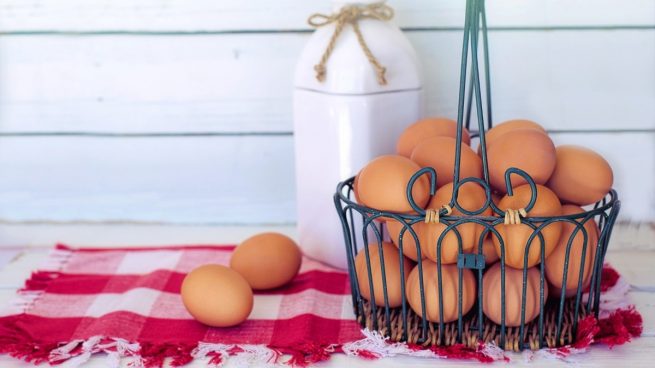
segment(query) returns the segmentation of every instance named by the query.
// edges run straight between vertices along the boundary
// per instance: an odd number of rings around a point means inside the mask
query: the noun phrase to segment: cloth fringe
[[[0,352],[34,364],[49,363],[68,368],[78,367],[88,361],[94,353],[106,353],[106,366],[112,368],[120,366],[121,359],[128,358],[128,366],[134,368],[162,367],[166,359],[172,367],[184,366],[195,359],[206,360],[209,366],[221,367],[229,360],[231,365],[238,367],[255,365],[267,367],[282,364],[294,367],[303,367],[329,359],[332,354],[341,353],[366,359],[375,359],[398,356],[475,360],[480,362],[509,361],[509,356],[497,345],[480,343],[475,350],[461,345],[424,347],[403,343],[391,342],[377,331],[363,330],[364,339],[340,345],[320,345],[309,342],[295,347],[282,347],[258,345],[238,345],[199,343],[193,346],[173,343],[157,344],[145,342],[131,342],[124,339],[100,336],[60,344],[35,342],[19,325],[17,320],[20,315],[27,312],[52,281],[56,278],[68,259],[69,250],[58,248],[55,252],[57,261],[52,263],[48,271],[35,272],[9,308],[19,313],[0,315],[0,337]],[[611,347],[627,343],[633,338],[641,335],[643,328],[642,316],[626,301],[630,285],[610,267],[606,266],[603,273],[600,319],[589,316],[579,322],[576,342],[568,346],[552,349],[544,349],[534,352],[527,351],[522,354],[523,360],[530,361],[538,358],[571,361],[573,356],[585,352],[591,344],[600,343]]]
[[[7,307],[0,310],[0,317],[27,313],[48,287],[51,282],[59,276],[61,271],[65,266],[72,255],[72,250],[57,247],[50,252],[48,259],[42,271],[37,271],[32,273],[29,279],[26,280],[23,288],[19,290],[15,297],[9,303]]]
[[[480,343],[477,349],[471,349],[460,344],[449,346],[432,346],[427,349],[421,346],[397,342],[389,342],[387,337],[382,336],[378,331],[364,330],[363,332],[366,337],[361,340],[345,344],[342,348],[343,352],[351,356],[356,356],[367,359],[374,359],[398,356],[408,356],[426,358],[437,358],[458,359],[475,360],[487,363],[499,360],[509,361],[503,350],[493,344],[486,344]]]

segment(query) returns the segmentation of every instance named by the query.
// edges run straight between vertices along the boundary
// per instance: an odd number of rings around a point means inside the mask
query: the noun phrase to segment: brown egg
[[[504,242],[505,256],[505,263],[510,266],[519,269],[523,268],[526,247],[530,236],[534,230],[524,223],[507,225],[500,223],[495,228],[500,234]],[[562,212],[561,204],[555,194],[549,189],[541,185],[536,185],[537,191],[537,198],[533,208],[527,213],[528,217],[540,217],[559,216]],[[499,203],[499,208],[504,211],[508,209],[516,210],[527,206],[531,196],[530,185],[526,184],[513,189],[513,196],[506,195]],[[546,258],[551,254],[558,242],[562,227],[561,222],[553,222],[540,231],[544,237],[545,249]],[[540,263],[541,247],[539,237],[535,236],[531,243],[528,255],[528,268]],[[493,237],[494,244],[498,255],[501,256],[501,247],[498,239]]]
[[[418,261],[418,253],[415,240],[409,230],[406,230],[403,235],[402,242],[403,248],[403,254],[414,261]],[[396,247],[400,247],[400,233],[404,226],[402,223],[390,218],[385,224],[389,233],[391,240]],[[415,232],[419,240],[419,244],[421,241],[421,230],[423,222],[419,222],[410,226]],[[425,258],[425,254],[421,251],[421,258]]]
[[[492,192],[492,199],[493,203],[497,206],[504,195],[502,196],[496,192]]]
[[[184,279],[181,286],[181,295],[183,303],[187,310],[196,320],[207,325],[217,327],[227,327],[236,325],[247,319],[253,307],[253,293],[247,281],[237,272],[227,267],[219,265],[203,265],[189,272]]]
[[[248,282],[253,289],[260,290],[272,289],[285,285],[295,277],[300,268],[302,257],[300,249],[292,239],[282,234],[270,232],[256,235],[245,240],[233,252],[230,262],[230,267],[241,274]]]
[[[421,235],[421,239],[422,251],[426,257],[436,262],[437,260],[437,242],[439,238],[446,229],[447,225],[440,223],[427,223],[422,222],[420,226],[419,231]],[[460,186],[458,193],[458,202],[461,207],[469,211],[475,211],[483,207],[486,201],[486,196],[485,191],[479,184],[472,182],[468,182]],[[456,227],[462,240],[462,251],[466,253],[476,252],[479,239],[484,227],[481,225],[473,223],[462,223]],[[459,253],[458,238],[454,231],[450,230],[443,238],[441,252],[441,260],[442,264],[456,263]],[[449,203],[453,193],[453,183],[448,183],[439,188],[426,208],[439,209],[445,204]],[[453,208],[452,216],[464,216],[464,214],[455,208]],[[480,216],[491,216],[491,209],[488,207]]]
[[[613,184],[613,173],[612,169],[606,160],[599,154],[589,149],[582,147],[570,145],[557,146],[556,153],[556,167],[547,185],[565,202],[574,203],[580,205],[587,205],[592,204],[601,200],[608,194]]]
[[[448,137],[434,137],[423,140],[414,150],[411,155],[411,159],[421,167],[431,167],[435,169],[437,173],[437,186],[440,187],[448,183],[453,181],[454,168],[455,164],[455,150],[456,142],[454,138]],[[482,161],[468,145],[461,145],[460,178],[475,177],[482,178]]]
[[[415,147],[425,139],[437,136],[444,136],[456,138],[457,123],[453,120],[445,118],[424,118],[406,128],[397,141],[396,152],[401,156],[409,157]],[[470,136],[467,128],[462,128],[462,141],[467,144],[470,144]]]
[[[531,129],[521,129],[508,132],[498,137],[488,149],[488,158],[490,182],[493,188],[502,193],[506,193],[505,176],[506,170],[512,167],[524,170],[533,179],[536,184],[545,184],[550,177],[555,167],[556,158],[554,145],[550,138],[541,132]],[[527,183],[520,175],[511,175],[511,182],[513,187]]]
[[[579,230],[573,239],[568,257],[569,261],[567,272],[567,276],[565,296],[570,297],[576,295],[579,281],[580,266],[584,254],[584,262],[581,292],[583,292],[590,284],[595,255],[598,241],[598,227],[592,218],[585,223],[584,228],[587,233],[587,247],[583,254],[584,240],[583,232]],[[566,257],[567,244],[577,226],[571,223],[565,222],[562,227],[562,232],[558,244],[546,260],[546,276],[556,292],[554,296],[559,298],[561,294],[561,289],[563,284],[564,268],[564,264]],[[564,205],[562,208],[562,215],[569,215],[583,213],[583,209],[577,206],[571,205]]]
[[[509,120],[495,126],[491,129],[485,133],[485,141],[488,149],[492,142],[502,135],[508,132],[521,129],[530,129],[541,132],[547,134],[546,130],[540,125],[532,121],[523,119],[517,119],[513,120]],[[481,148],[478,146],[478,153],[480,153]]]
[[[386,155],[374,159],[361,170],[357,186],[359,197],[362,204],[379,210],[403,213],[409,213],[414,212],[406,196],[406,189],[410,179],[421,167],[406,157],[394,155]],[[413,198],[417,205],[421,207],[425,206],[429,200],[430,192],[429,182],[427,176],[423,174],[415,183],[412,189]]]
[[[376,305],[381,306],[385,306],[383,279],[382,274],[382,263],[384,265],[386,279],[387,292],[389,307],[397,307],[402,304],[401,281],[400,265],[401,261],[398,250],[393,244],[386,242],[382,242],[382,248],[384,263],[381,262],[378,245],[377,243],[371,243],[368,247],[371,270],[373,290]],[[355,266],[360,293],[367,300],[371,301],[371,295],[366,258],[366,249],[361,249],[358,253],[355,259]],[[401,280],[406,280],[412,267],[411,261],[403,257],[402,261],[404,265],[404,274]]]
[[[499,259],[492,237],[493,236],[490,232],[485,237],[483,241],[483,254],[485,258],[485,264],[488,265],[492,264],[498,261]]]
[[[441,268],[443,304],[443,313],[441,313],[439,305],[439,295],[438,268],[437,264],[428,260],[423,260],[422,265],[423,285],[426,314],[426,318],[430,321],[439,323],[442,319],[444,323],[451,322],[458,319],[459,312],[458,297],[460,286],[459,282],[458,269],[457,265],[442,265]],[[418,264],[410,274],[406,286],[406,294],[408,303],[417,315],[422,316],[421,290]],[[469,269],[462,269],[462,315],[468,313],[475,303],[476,295],[476,284],[473,272]]]
[[[512,327],[520,326],[521,322],[521,309],[523,301],[522,293],[523,283],[523,271],[507,267],[505,269],[505,326]],[[483,312],[490,320],[499,325],[502,323],[502,315],[501,270],[500,263],[497,263],[486,271],[483,277]],[[540,273],[537,268],[528,268],[527,273],[525,308],[525,322],[526,324],[536,318],[540,312],[540,294],[541,284]],[[544,305],[548,296],[548,287],[544,281]]]
[[[496,251],[496,249],[492,238],[494,237],[493,233],[488,232],[484,239],[483,244],[483,253],[485,257],[485,262],[487,265],[492,264],[498,261],[499,257]],[[502,197],[498,193],[492,191],[491,198],[492,196],[492,201],[497,207]],[[489,216],[497,216],[490,207],[489,212]]]
[[[353,197],[355,200],[355,202],[360,203],[358,190],[359,174],[359,172],[355,177],[353,181],[352,187],[352,191]]]

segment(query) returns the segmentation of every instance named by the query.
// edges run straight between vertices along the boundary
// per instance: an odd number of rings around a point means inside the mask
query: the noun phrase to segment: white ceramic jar
[[[380,64],[386,68],[386,85],[379,84],[375,71],[366,57],[351,25],[345,25],[326,64],[326,73],[324,82],[317,81],[314,67],[320,60],[335,29],[334,23],[318,28],[311,37],[302,53],[296,69],[294,99],[294,130],[295,146],[298,238],[300,246],[306,255],[340,268],[346,268],[347,264],[342,227],[335,209],[333,198],[338,182],[355,175],[367,162],[379,155],[394,153],[396,140],[404,128],[424,116],[422,78],[418,61],[412,46],[397,26],[390,22],[371,19],[360,19],[358,23],[366,43]],[[333,11],[338,12],[343,5],[372,3],[372,1],[335,1]]]

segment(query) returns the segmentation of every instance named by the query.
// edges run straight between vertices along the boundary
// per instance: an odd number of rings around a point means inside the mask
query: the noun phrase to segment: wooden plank
[[[62,37],[38,36],[0,37],[0,112],[0,134],[78,132],[130,134],[151,133],[196,133],[291,132],[293,72],[298,54],[309,37],[304,34],[226,35],[180,36],[106,36]],[[490,35],[495,121],[520,117],[532,118],[552,130],[576,130],[655,129],[655,69],[651,66],[655,59],[655,30],[620,31],[494,32]],[[424,65],[427,105],[429,115],[456,116],[461,32],[417,32],[408,34]]]
[[[629,296],[631,301],[643,317],[643,336],[655,337],[655,294],[655,290],[648,292],[637,292],[639,291],[630,292]],[[651,261],[654,259],[651,256]]]
[[[280,0],[273,3],[265,0],[251,0],[246,2],[235,0],[214,1],[204,0],[117,0],[102,2],[92,2],[81,0],[1,0],[0,5],[0,32],[58,31],[92,32],[97,31],[223,31],[246,30],[307,30],[306,17],[315,12],[331,12],[331,1]],[[496,27],[643,26],[655,25],[655,6],[651,0],[633,0],[619,3],[611,0],[530,0],[496,0],[487,5],[490,25]],[[403,27],[461,27],[463,22],[464,2],[459,0],[432,1],[426,0],[392,0],[388,3],[396,9],[396,22]]]
[[[614,267],[623,275],[636,290],[650,291],[655,292],[655,280],[652,275],[653,265],[655,254],[654,250],[632,250],[616,247],[617,243],[625,241],[621,237],[620,232],[613,233],[606,258],[606,262],[610,263]]]
[[[217,136],[197,138],[182,137],[113,139],[109,138],[66,137],[44,138],[39,137],[1,138],[0,144],[0,218],[14,220],[99,221],[108,220],[112,221],[131,220],[161,222],[243,224],[272,223],[283,224],[293,221],[295,211],[292,136],[265,137],[255,136]]]
[[[89,137],[3,137],[0,143],[0,219],[15,221],[131,221],[206,224],[286,224],[295,221],[293,154],[292,136],[213,136],[209,137],[173,137],[120,139]],[[616,187],[623,202],[621,221],[644,221],[655,218],[654,172],[642,168],[655,166],[655,133],[560,133],[552,135],[556,143],[576,143],[598,150],[614,166]]]
[[[22,247],[4,247],[0,248],[0,269],[1,269],[6,265],[13,261],[15,258],[19,256],[22,250]]]
[[[173,36],[159,37],[49,37],[37,36],[0,38],[1,60],[3,82],[0,86],[0,109],[3,113],[0,119],[3,132],[80,132],[265,132],[290,130],[290,97],[294,59],[302,43],[300,35],[231,35],[226,36],[188,37]]]
[[[489,37],[493,110],[495,122],[524,117],[537,121],[550,130],[655,129],[655,106],[648,101],[655,99],[655,84],[651,82],[645,83],[638,80],[642,77],[655,81],[655,70],[652,66],[655,55],[655,31],[627,31],[623,32],[595,31],[590,33],[570,32],[531,32],[491,33]],[[411,38],[425,66],[429,115],[456,116],[457,108],[458,74],[460,62],[460,34],[454,31],[448,38],[439,33],[430,33]],[[634,59],[634,53],[639,53],[641,60]],[[640,71],[635,73],[626,73],[627,69]]]
[[[0,308],[1,308],[5,306],[15,297],[16,293],[16,289],[0,289]]]
[[[655,226],[655,222],[644,223],[634,222],[636,223],[626,222],[615,228],[612,237],[617,240],[613,242],[613,247],[616,246],[621,249],[640,250],[655,250]]]
[[[3,292],[2,297],[6,297],[6,290],[10,290],[13,294],[18,289],[23,287],[25,282],[30,276],[32,272],[42,268],[46,261],[50,250],[49,248],[42,248],[29,251],[25,251],[18,257],[14,259],[11,263],[0,269],[0,292]]]
[[[230,226],[202,225],[176,225],[120,223],[98,223],[48,223],[32,224],[0,223],[0,252],[6,250],[10,252],[16,249],[15,244],[21,244],[31,252],[36,248],[46,248],[53,247],[57,242],[73,246],[86,247],[113,247],[146,246],[181,245],[190,244],[237,244],[252,235],[267,231],[281,232],[295,239],[296,233],[295,225]]]

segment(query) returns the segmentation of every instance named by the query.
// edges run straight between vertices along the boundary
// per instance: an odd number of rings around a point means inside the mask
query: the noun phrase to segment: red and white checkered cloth
[[[248,320],[238,326],[227,328],[211,328],[194,321],[183,306],[179,293],[181,283],[187,272],[202,264],[228,264],[234,246],[188,246],[154,248],[102,249],[74,249],[58,244],[44,270],[33,273],[13,304],[0,312],[0,352],[35,363],[47,362],[75,367],[85,362],[95,353],[106,353],[109,367],[119,367],[122,359],[128,359],[131,367],[160,367],[168,357],[172,366],[184,365],[195,359],[205,359],[209,364],[220,365],[228,359],[251,365],[283,363],[301,366],[328,359],[331,354],[339,352],[369,358],[408,355],[432,358],[466,358],[485,362],[510,359],[501,349],[492,344],[480,344],[477,350],[459,346],[423,348],[402,343],[390,343],[376,332],[362,331],[354,318],[347,274],[305,257],[299,274],[288,286],[275,290],[255,293],[254,308]],[[628,284],[612,268],[603,269],[600,321],[590,316],[579,323],[577,343],[557,349],[546,349],[530,354],[561,358],[584,351],[591,343],[622,344],[641,333],[642,318],[627,301]]]
[[[138,357],[137,365],[158,366],[168,356],[178,364],[184,364],[196,357],[211,357],[216,363],[228,355],[238,355],[240,349],[268,348],[249,353],[274,361],[282,354],[291,354],[297,364],[325,359],[324,355],[344,343],[363,338],[360,327],[354,320],[348,275],[305,257],[298,275],[290,284],[280,289],[255,293],[254,308],[248,320],[238,326],[230,328],[210,328],[195,321],[184,308],[179,293],[181,283],[186,273],[202,264],[228,264],[234,246],[196,246],[152,248],[106,249],[75,249],[59,244],[51,256],[48,268],[34,273],[20,293],[20,299],[0,315],[0,351],[35,362],[57,363],[74,358],[83,363],[92,353],[104,351],[116,355]]]

